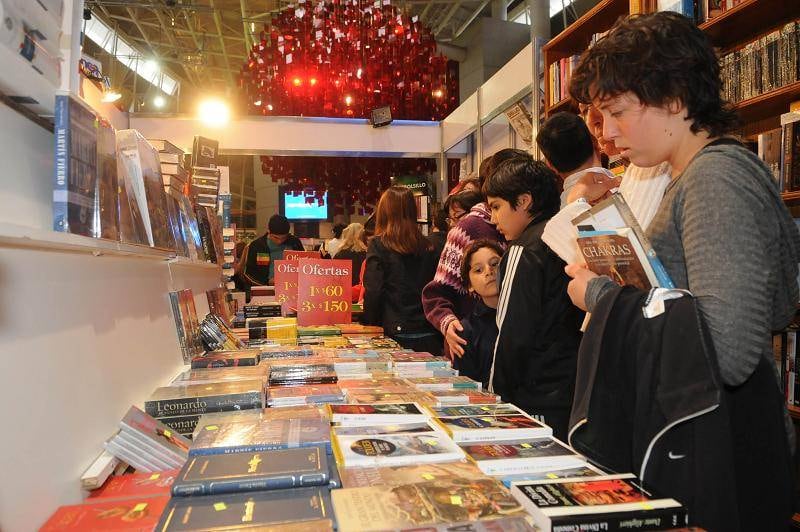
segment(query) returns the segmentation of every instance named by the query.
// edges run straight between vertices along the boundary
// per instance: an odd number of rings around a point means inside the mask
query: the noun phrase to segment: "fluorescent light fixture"
[[[216,126],[220,126],[226,124],[230,118],[230,111],[226,103],[218,99],[208,99],[201,102],[198,108],[199,119],[207,125]]]
[[[174,96],[178,90],[179,82],[160,70],[158,63],[145,57],[145,55],[123,39],[111,28],[95,15],[89,20],[85,22],[85,35],[108,53],[115,56],[117,60],[169,96]]]

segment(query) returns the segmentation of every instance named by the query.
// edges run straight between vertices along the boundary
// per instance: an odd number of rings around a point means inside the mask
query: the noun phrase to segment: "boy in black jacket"
[[[564,263],[540,240],[545,224],[560,208],[558,176],[543,163],[520,151],[517,155],[504,162],[487,178],[484,187],[493,222],[510,244],[499,265],[498,282],[500,289],[497,317],[499,332],[489,379],[490,389],[552,427],[556,437],[565,440],[574,387],[577,351],[580,341],[580,326],[583,315],[571,302],[567,294],[568,278],[564,272]]]

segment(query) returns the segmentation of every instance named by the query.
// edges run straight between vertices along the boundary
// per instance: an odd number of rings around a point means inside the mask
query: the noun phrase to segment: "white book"
[[[536,473],[572,467],[579,467],[585,465],[585,459],[559,440],[552,437],[547,437],[482,443],[463,443],[459,444],[467,456],[471,460],[486,474],[499,476],[514,475],[526,473]]]
[[[367,436],[351,435],[333,435],[332,442],[338,463],[343,467],[364,467],[368,466],[381,467],[460,460],[464,458],[462,450],[445,434],[441,432],[432,432],[417,434],[411,433]]]
[[[114,471],[117,465],[121,463],[119,459],[105,449],[93,462],[81,477],[81,484],[84,489],[96,489],[103,485],[107,479]]]
[[[473,416],[437,418],[437,422],[450,434],[455,442],[476,442],[497,441],[513,439],[536,438],[548,437],[552,436],[552,428],[526,415],[488,415],[484,416]]]
[[[339,436],[356,436],[367,437],[379,435],[414,433],[443,433],[439,426],[430,421],[416,423],[389,424],[364,426],[336,426],[332,427],[333,434]]]
[[[346,426],[371,425],[403,423],[419,423],[427,421],[429,414],[416,403],[388,403],[386,404],[348,404],[328,405],[331,421]]]

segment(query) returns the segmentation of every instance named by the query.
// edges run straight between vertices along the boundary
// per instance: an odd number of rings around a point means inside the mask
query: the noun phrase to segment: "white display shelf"
[[[43,251],[67,252],[88,254],[99,257],[106,256],[123,256],[167,262],[172,265],[187,266],[214,269],[219,269],[218,265],[209,262],[193,260],[177,255],[175,251],[85,236],[54,231],[49,231],[6,223],[0,223],[0,247],[9,247],[33,249]]]

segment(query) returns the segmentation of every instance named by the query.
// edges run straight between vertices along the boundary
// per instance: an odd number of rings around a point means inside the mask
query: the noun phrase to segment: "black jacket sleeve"
[[[384,277],[384,269],[378,247],[377,241],[373,239],[370,243],[365,261],[365,270],[363,284],[364,295],[363,298],[363,308],[362,323],[369,325],[383,325],[382,320],[382,305],[381,301],[383,289]]]

